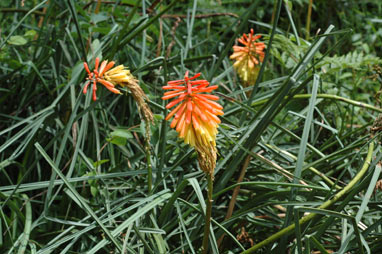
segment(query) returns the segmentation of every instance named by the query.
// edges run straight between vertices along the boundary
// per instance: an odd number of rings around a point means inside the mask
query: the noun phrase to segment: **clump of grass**
[[[213,200],[209,253],[317,253],[381,253],[380,201],[380,93],[382,81],[378,66],[382,62],[377,50],[382,46],[376,34],[382,9],[380,1],[357,2],[352,0],[341,6],[337,1],[276,1],[206,2],[148,1],[118,2],[44,1],[7,1],[0,2],[0,74],[2,82],[0,89],[0,253],[200,253],[204,234],[206,200]],[[168,113],[164,106],[161,89],[169,80],[178,79],[187,70],[204,73],[204,78],[218,87],[219,103],[225,107],[216,139],[217,157],[214,175],[214,190],[207,195],[208,186],[197,164],[197,153],[178,139],[176,131],[168,127],[164,119]],[[82,63],[96,58],[111,59],[130,67],[136,81],[130,91],[140,87],[141,91],[127,96],[113,96],[104,89],[97,90],[97,100],[93,102],[90,94],[84,95],[85,73]],[[229,57],[236,38],[252,29],[261,35],[266,47],[264,59],[254,86],[246,86],[236,74]],[[145,107],[134,102],[144,100],[153,111],[152,117],[146,115]],[[156,124],[142,124],[141,115]]]

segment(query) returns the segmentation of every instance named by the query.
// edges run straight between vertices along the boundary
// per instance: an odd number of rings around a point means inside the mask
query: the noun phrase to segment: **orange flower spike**
[[[97,86],[96,88],[97,83],[101,83],[106,88],[113,93],[117,94],[121,94],[121,91],[120,91],[114,87],[117,85],[127,88],[131,93],[138,106],[138,108],[144,121],[149,125],[149,123],[154,123],[154,119],[153,114],[150,109],[146,102],[150,100],[148,98],[139,85],[139,82],[130,72],[124,65],[119,65],[114,68],[115,62],[113,61],[109,62],[105,60],[100,64],[100,59],[97,57],[95,60],[95,67],[93,71],[94,72],[90,72],[88,64],[84,61],[84,67],[88,75],[87,81],[84,86],[83,93],[86,94],[91,81],[93,83],[92,88],[92,98],[94,101],[97,99],[96,94]],[[146,140],[150,139],[149,129],[147,126],[146,131]]]
[[[93,72],[90,72],[89,65],[85,62],[83,63],[85,69],[88,74],[87,80],[89,81],[84,85],[83,93],[86,94],[89,86],[92,82],[92,99],[95,100],[97,99],[96,95],[97,87],[97,83],[101,83],[106,88],[110,91],[116,94],[121,94],[121,92],[115,88],[115,84],[124,85],[117,82],[111,77],[107,76],[108,71],[113,72],[113,74],[119,75],[118,77],[124,80],[128,80],[129,79],[128,75],[129,71],[124,69],[122,64],[117,70],[116,68],[112,69],[115,63],[113,60],[109,62],[105,60],[100,64],[100,59],[97,57],[95,60],[95,66]]]
[[[242,80],[245,86],[251,85],[255,83],[259,70],[259,64],[262,63],[265,55],[264,50],[266,45],[262,42],[255,42],[262,37],[259,35],[254,35],[253,29],[251,29],[249,34],[243,34],[243,36],[237,40],[237,41],[244,46],[233,46],[233,53],[229,58],[235,60],[234,67],[238,74]]]
[[[215,148],[215,141],[219,119],[217,116],[223,114],[222,106],[215,102],[220,98],[206,93],[218,88],[218,86],[209,86],[209,82],[205,80],[195,80],[202,74],[198,73],[190,78],[188,70],[184,76],[184,80],[169,81],[166,86],[162,86],[164,90],[174,90],[172,91],[166,92],[162,98],[163,100],[174,99],[166,105],[167,110],[177,105],[164,119],[168,120],[173,117],[170,127],[175,129],[179,134],[179,138],[184,138],[185,143],[195,146],[196,150],[199,152],[203,150],[203,146],[208,147],[212,144]]]

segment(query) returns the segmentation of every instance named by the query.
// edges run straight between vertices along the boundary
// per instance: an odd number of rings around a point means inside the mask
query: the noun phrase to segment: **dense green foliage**
[[[0,253],[199,253],[202,244],[207,179],[199,168],[194,149],[184,143],[164,119],[168,111],[164,107],[162,87],[170,80],[181,79],[187,69],[193,74],[201,72],[203,78],[220,87],[216,92],[225,111],[217,139],[218,158],[215,173],[210,244],[210,253],[293,253],[382,253],[382,209],[380,201],[382,197],[379,133],[381,126],[381,93],[382,1],[376,0],[224,1],[155,1],[122,0],[118,1],[19,1],[3,0],[0,7]],[[134,100],[126,88],[123,95],[114,95],[99,85],[98,100],[93,102],[90,94],[82,94],[86,74],[83,67],[83,60],[93,66],[96,56],[128,66],[149,98],[156,122],[150,128],[150,150],[145,149],[146,130]],[[267,45],[267,54],[255,86],[244,88],[229,59],[236,38],[251,29],[264,36],[260,39]],[[226,216],[232,198],[234,206],[232,216]],[[149,167],[153,176],[152,191],[148,181]],[[239,180],[241,184],[236,196],[232,192]]]

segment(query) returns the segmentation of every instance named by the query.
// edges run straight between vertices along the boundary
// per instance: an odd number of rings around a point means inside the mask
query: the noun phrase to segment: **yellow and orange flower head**
[[[243,82],[245,86],[253,85],[257,78],[259,70],[259,63],[263,62],[265,45],[263,42],[256,42],[262,35],[255,35],[252,28],[249,34],[245,34],[237,41],[245,46],[233,46],[234,53],[230,56],[230,59],[234,59],[236,61],[233,65]]]
[[[218,88],[218,86],[209,86],[209,82],[205,80],[195,80],[202,74],[198,73],[191,78],[186,71],[184,79],[167,82],[169,84],[162,89],[174,91],[165,92],[162,98],[164,100],[175,98],[165,107],[168,109],[175,107],[164,119],[168,120],[173,117],[170,127],[175,129],[179,134],[179,137],[184,139],[185,143],[189,144],[195,148],[199,154],[198,158],[200,166],[206,173],[212,174],[215,167],[216,159],[216,142],[215,144],[218,124],[221,122],[217,115],[223,115],[222,106],[216,102],[220,97],[208,93]]]
[[[105,61],[102,62],[100,68],[99,65],[99,58],[97,57],[95,61],[95,67],[92,73],[90,70],[87,63],[85,62],[83,63],[85,69],[88,74],[87,81],[84,87],[83,92],[85,95],[87,92],[88,87],[92,82],[92,97],[94,101],[97,99],[96,95],[97,87],[97,83],[100,83],[106,87],[107,89],[116,94],[122,94],[119,90],[115,88],[116,82],[113,82],[113,80],[106,80],[104,76],[107,76],[106,72],[107,73],[117,68],[110,69],[114,66],[114,62],[112,60],[111,62]]]
[[[129,70],[124,67],[124,65],[120,65],[113,68],[115,61],[103,61],[99,67],[100,62],[98,56],[95,61],[95,67],[92,73],[85,61],[84,63],[84,67],[88,74],[87,81],[84,87],[83,92],[85,94],[87,93],[88,87],[92,82],[92,89],[93,95],[92,97],[94,101],[97,99],[96,94],[97,87],[96,84],[100,83],[106,87],[107,89],[116,94],[122,94],[119,90],[114,87],[117,85],[119,85],[123,87],[127,87],[131,92],[131,93],[138,105],[139,109],[146,121],[151,122],[154,120],[153,115],[149,107],[146,102],[148,99],[142,90],[138,83],[138,82],[130,72]]]

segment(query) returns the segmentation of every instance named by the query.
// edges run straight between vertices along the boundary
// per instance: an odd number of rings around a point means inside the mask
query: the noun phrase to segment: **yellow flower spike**
[[[209,86],[209,82],[205,80],[194,80],[202,74],[198,73],[192,77],[188,77],[188,70],[183,79],[168,82],[168,85],[162,88],[166,90],[175,90],[164,93],[163,100],[174,99],[165,107],[169,109],[176,106],[164,119],[168,120],[173,117],[170,127],[175,129],[179,134],[179,137],[184,139],[185,143],[190,145],[195,148],[198,154],[198,161],[201,169],[212,177],[216,163],[216,142],[217,128],[220,120],[216,115],[223,115],[222,106],[215,101],[219,99],[219,97],[207,93],[217,89],[217,86]]]
[[[244,85],[247,86],[254,84],[257,78],[260,69],[259,64],[263,61],[265,53],[264,54],[265,44],[262,42],[256,42],[257,39],[261,38],[261,35],[255,35],[252,28],[249,34],[245,34],[237,41],[245,46],[233,46],[234,53],[229,58],[235,60],[233,66],[242,80]]]

